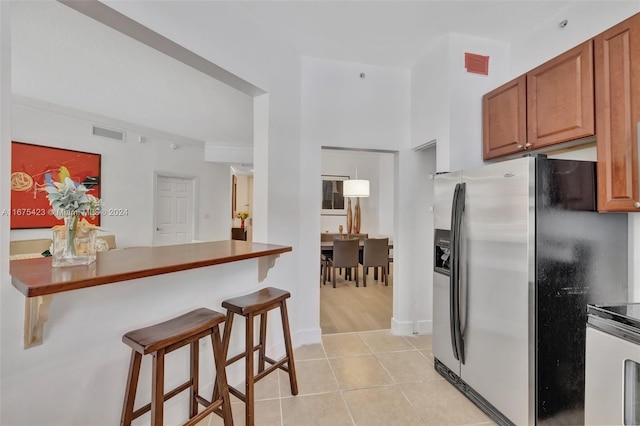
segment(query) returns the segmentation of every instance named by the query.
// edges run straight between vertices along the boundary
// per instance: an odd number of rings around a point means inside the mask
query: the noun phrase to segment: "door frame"
[[[157,203],[157,185],[159,177],[176,178],[190,180],[192,187],[192,200],[191,200],[193,208],[192,215],[192,241],[196,236],[196,232],[198,228],[198,216],[197,212],[199,208],[198,201],[199,197],[197,196],[199,189],[199,177],[195,175],[188,175],[171,172],[160,171],[154,170],[153,175],[153,203],[151,227],[152,242],[151,246],[155,246],[157,243],[156,239],[157,217],[157,213],[156,209]]]

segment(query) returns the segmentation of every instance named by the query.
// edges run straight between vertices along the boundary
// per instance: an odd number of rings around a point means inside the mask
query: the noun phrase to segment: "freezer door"
[[[456,185],[461,182],[461,172],[453,172],[437,175],[434,179],[434,228],[439,229],[450,230],[451,222],[451,216],[453,196]]]
[[[459,375],[460,371],[460,362],[455,359],[452,347],[450,315],[450,277],[434,270],[433,289],[433,336],[432,349],[433,355],[452,371]],[[450,230],[451,222],[451,216],[453,196],[456,184],[461,182],[461,172],[454,172],[436,176],[434,183],[434,229]]]
[[[533,345],[530,346],[530,336],[534,336],[533,307],[534,254],[533,235],[535,229],[534,190],[534,158],[521,158],[463,172],[462,180],[466,183],[465,211],[462,222],[461,285],[461,307],[465,360],[461,367],[461,378],[516,425],[533,424],[534,401],[533,382]]]

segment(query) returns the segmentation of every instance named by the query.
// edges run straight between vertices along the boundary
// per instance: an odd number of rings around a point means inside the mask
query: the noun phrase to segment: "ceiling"
[[[252,97],[229,87],[117,32],[88,19],[58,2],[15,2],[13,10],[13,41],[14,93],[73,107],[203,141],[228,145],[252,145]],[[231,5],[271,36],[293,47],[304,56],[390,67],[409,68],[423,57],[433,43],[447,33],[454,32],[513,43],[541,23],[562,17],[563,11],[576,1],[456,1],[321,1],[233,1]],[[175,25],[206,25],[207,21],[200,18],[231,2],[203,1],[174,1],[182,12]],[[151,13],[154,7],[168,2],[155,1],[131,2]],[[57,88],[79,88],[83,90],[57,90]],[[130,75],[147,76],[131,80]],[[103,1],[115,7],[118,2]]]
[[[509,42],[513,42],[537,24],[552,18],[572,3],[572,1],[523,1],[519,0],[499,1],[422,1],[238,1],[238,6],[259,25],[306,56],[392,67],[409,68],[417,62],[437,39],[445,34],[452,32]]]

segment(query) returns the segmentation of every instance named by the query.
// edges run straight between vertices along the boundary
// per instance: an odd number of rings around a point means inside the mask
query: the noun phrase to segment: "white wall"
[[[372,153],[368,152],[322,149],[322,175],[330,175],[349,176],[354,180],[357,172],[358,179],[365,179],[370,181],[370,196],[366,198],[360,198],[361,214],[361,233],[367,233],[371,236],[384,234],[393,237],[393,206],[394,202],[393,191],[393,155],[389,153]],[[347,232],[346,216],[328,216],[321,216],[321,232],[337,233],[339,225],[343,225],[343,232]],[[352,208],[355,208],[355,200],[352,200]],[[382,229],[392,232],[382,233]]]
[[[508,74],[509,66],[509,45],[503,42],[460,34],[450,33],[438,40],[421,60],[411,70],[412,88],[412,146],[419,146],[431,140],[437,140],[437,168],[439,172],[453,171],[482,164],[482,95],[503,82]],[[465,52],[489,56],[489,74],[486,76],[467,72],[464,63]]]
[[[313,148],[311,152],[320,157],[320,147],[371,149],[394,151],[394,209],[393,213],[394,263],[394,281],[392,331],[397,334],[410,334],[416,331],[430,332],[430,298],[415,299],[423,291],[429,292],[428,282],[432,273],[425,266],[423,255],[424,244],[430,244],[429,229],[432,225],[422,210],[416,208],[428,193],[427,183],[419,177],[426,171],[424,157],[411,149],[411,73],[407,70],[395,69],[359,64],[311,58],[302,58],[302,115],[303,145]],[[320,208],[320,169],[315,181],[316,213]],[[364,73],[366,78],[360,78],[360,73]]]
[[[411,147],[416,147],[432,141],[438,142],[438,163],[444,165],[449,164],[449,143],[450,138],[449,115],[451,101],[449,95],[450,80],[448,66],[443,64],[449,64],[448,36],[442,36],[426,54],[411,70]]]
[[[115,234],[118,247],[152,245],[154,229],[154,171],[197,178],[196,210],[195,215],[196,225],[195,240],[227,240],[231,224],[229,167],[204,161],[204,147],[187,143],[180,140],[164,138],[104,117],[94,116],[66,108],[55,107],[51,104],[20,98],[13,104],[12,137],[16,141],[101,154],[101,196],[106,208],[127,209],[127,216],[101,216],[101,226],[106,232]],[[127,143],[90,135],[90,125],[96,122],[126,130],[129,137]],[[50,229],[11,230],[11,240],[52,237]],[[134,142],[139,135],[145,137],[145,143]],[[170,148],[170,143],[176,143],[180,146],[175,150]]]
[[[482,96],[496,86],[496,82],[503,81],[508,74],[509,54],[509,44],[488,39],[457,34],[449,34],[449,45],[450,101],[450,171],[463,169],[483,164],[482,153]],[[489,75],[486,76],[467,72],[464,66],[464,55],[465,51],[489,57]]]
[[[379,209],[378,234],[383,235],[393,236],[394,226],[394,209],[395,201],[394,182],[396,174],[394,167],[394,155],[379,155],[378,195],[380,207]]]
[[[302,60],[303,79],[302,86],[304,100],[305,132],[313,142],[325,147],[336,147],[391,150],[396,150],[407,142],[409,117],[409,71],[368,65],[305,57]],[[365,74],[364,78],[359,77],[361,73]]]

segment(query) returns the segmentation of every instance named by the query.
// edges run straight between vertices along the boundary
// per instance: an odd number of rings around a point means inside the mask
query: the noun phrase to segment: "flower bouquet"
[[[83,185],[65,176],[64,182],[52,182],[46,186],[47,196],[53,213],[57,219],[64,219],[64,225],[53,226],[53,244],[51,252],[53,259],[52,263],[53,267],[90,264],[96,259],[95,242],[95,235],[97,227],[86,220],[86,216],[94,217],[99,214],[102,205],[101,200],[87,193],[89,189]]]
[[[241,221],[241,228],[244,228],[245,226],[245,221],[249,216],[249,212],[245,211],[241,211],[236,213],[236,217],[240,219]]]

